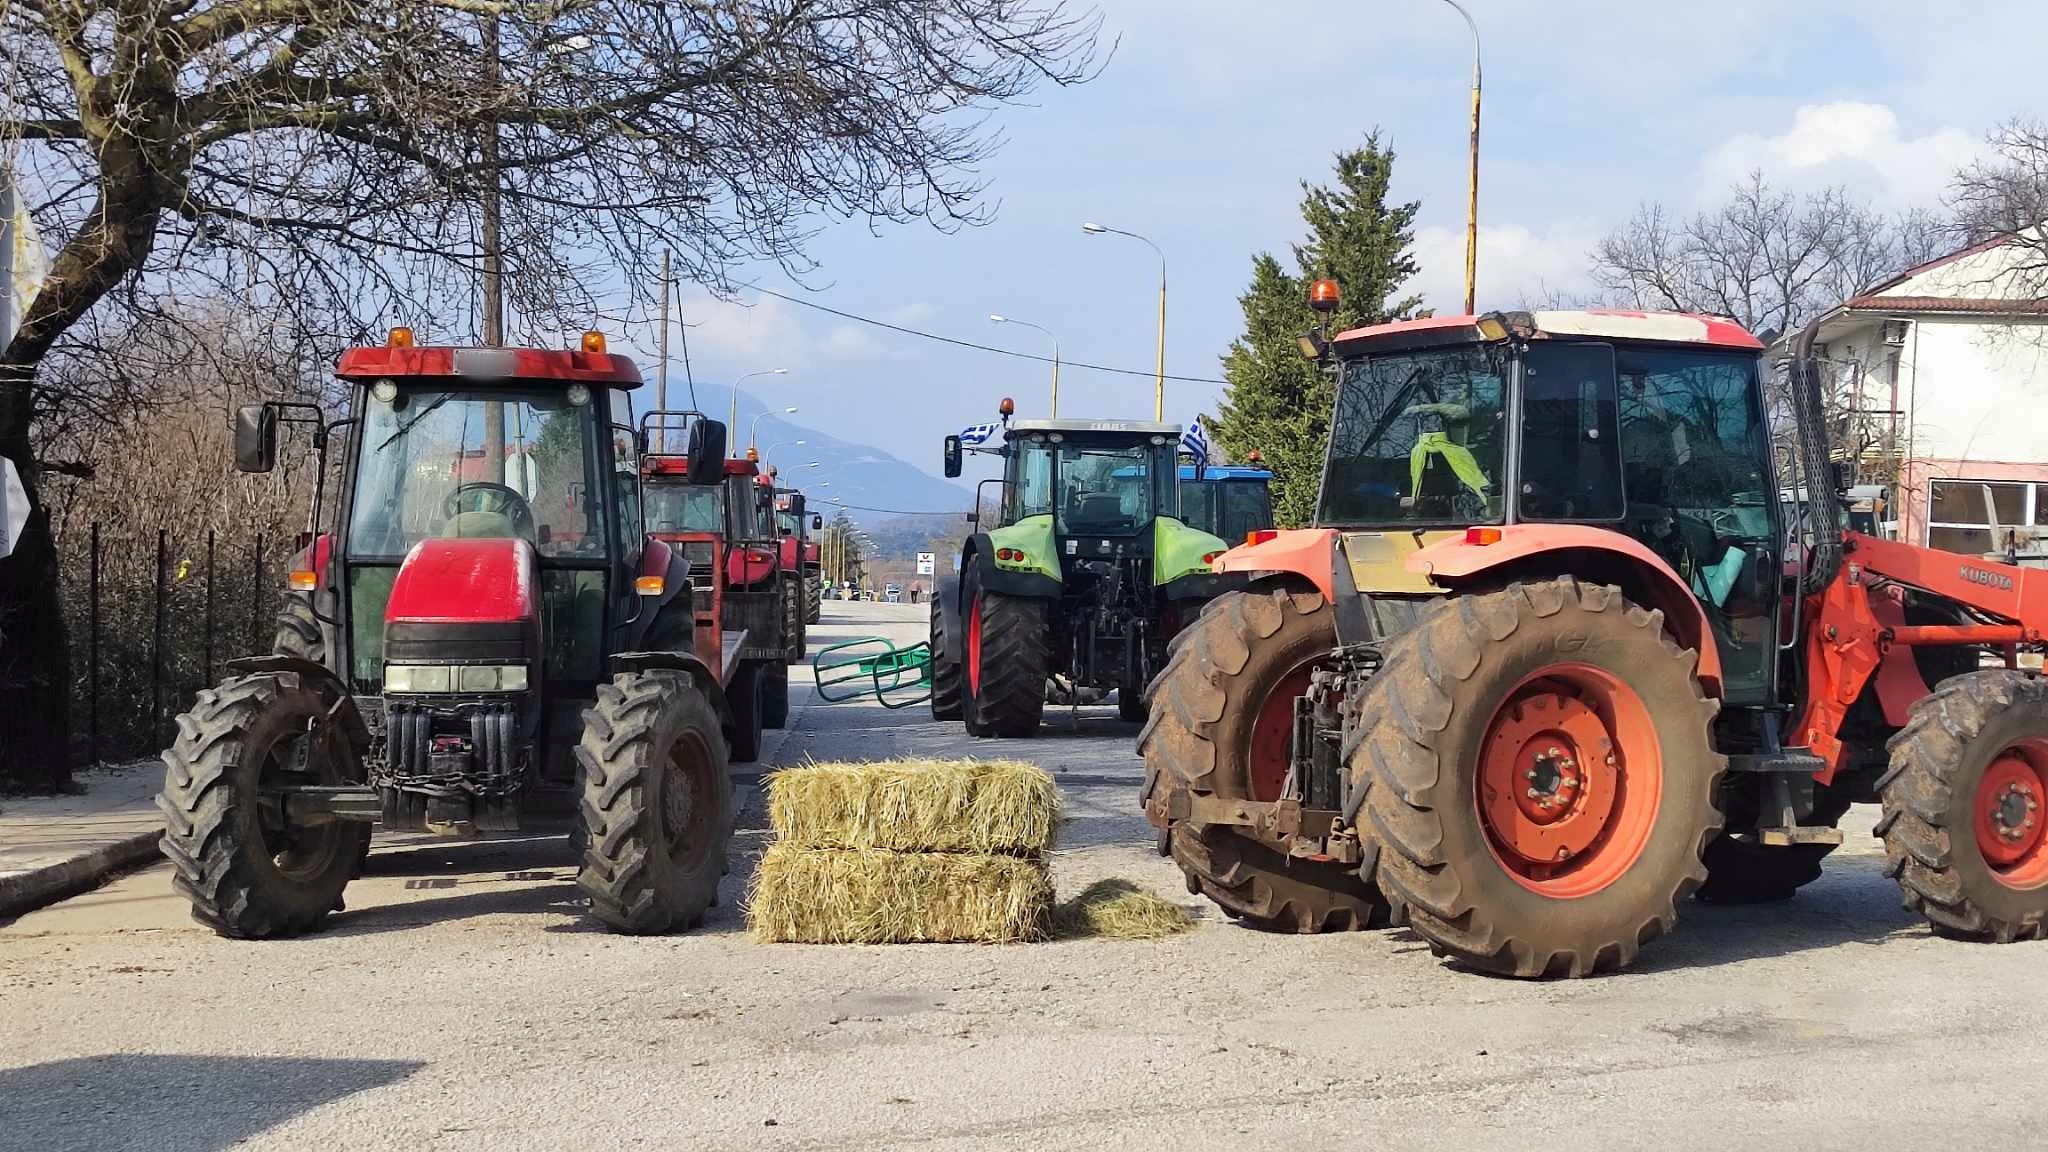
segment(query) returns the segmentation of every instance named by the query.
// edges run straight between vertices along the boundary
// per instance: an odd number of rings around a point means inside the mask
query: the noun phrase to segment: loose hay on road
[[[813,763],[782,769],[768,779],[769,817],[779,843],[810,848],[1031,855],[1052,849],[1060,816],[1058,788],[1042,769],[1020,761],[905,760],[867,763]]]
[[[778,843],[766,850],[758,868],[747,914],[755,937],[765,942],[818,943],[1007,943],[1046,939],[1050,934],[1054,895],[1045,864],[1037,858],[952,852],[906,852],[872,849],[830,849]]]
[[[1088,886],[1080,895],[1059,905],[1055,914],[1055,931],[1061,938],[1100,938],[1134,940],[1155,939],[1187,931],[1195,925],[1186,909],[1125,879],[1104,879]]]

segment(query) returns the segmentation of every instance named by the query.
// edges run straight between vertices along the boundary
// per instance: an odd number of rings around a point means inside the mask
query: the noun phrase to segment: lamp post
[[[1469,316],[1476,311],[1476,245],[1480,142],[1482,79],[1480,35],[1475,21],[1459,0],[1444,0],[1461,15],[1470,30],[1473,42],[1470,123],[1468,199],[1468,215],[1466,233],[1465,311]]]
[[[1048,329],[1036,323],[998,314],[991,314],[989,318],[992,323],[1001,324],[1012,324],[1038,331],[1045,335],[1051,340],[1053,350],[1050,417],[1057,418],[1057,410],[1060,367],[1060,351],[1058,337]]]
[[[751,449],[757,442],[756,434],[760,420],[770,413],[763,412],[755,417],[750,423],[749,444]],[[797,406],[788,406],[783,409],[784,414],[796,414],[799,410]]]
[[[1160,262],[1157,356],[1157,371],[1155,385],[1155,420],[1164,421],[1163,400],[1165,356],[1167,281],[1166,260],[1163,251],[1155,242],[1137,233],[1105,226],[1094,222],[1084,222],[1081,229],[1090,235],[1115,234],[1139,240],[1152,248]]]
[[[746,380],[762,376],[788,374],[786,367],[749,373],[736,379],[732,388],[729,412],[728,429],[736,427],[737,417],[737,395],[740,384]]]

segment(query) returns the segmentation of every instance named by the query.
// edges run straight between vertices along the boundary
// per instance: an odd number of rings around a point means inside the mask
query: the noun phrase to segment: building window
[[[2010,528],[2048,525],[2048,483],[1962,480],[1932,480],[1927,543],[1934,548],[1968,555],[1981,555],[2004,550],[2009,544]],[[1994,540],[1993,522],[2002,530]]]

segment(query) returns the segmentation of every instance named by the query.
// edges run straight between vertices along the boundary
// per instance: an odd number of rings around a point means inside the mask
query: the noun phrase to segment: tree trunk
[[[29,434],[33,369],[0,363],[0,455],[12,462],[30,499],[31,515],[10,556],[0,559],[0,718],[0,787],[39,790],[60,790],[70,782],[69,717],[71,674],[69,643],[62,611],[57,556],[48,514],[40,499]]]

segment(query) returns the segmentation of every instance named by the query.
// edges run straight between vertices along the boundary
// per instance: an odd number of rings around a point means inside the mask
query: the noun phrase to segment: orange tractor
[[[1938,933],[1997,942],[2041,937],[2048,912],[2048,683],[2018,659],[2048,643],[2048,573],[1831,529],[1789,528],[1780,493],[1808,491],[1807,525],[1841,524],[1810,330],[1793,349],[1791,413],[1768,415],[1759,341],[1729,321],[1687,315],[1572,311],[1449,317],[1386,324],[1308,341],[1336,372],[1337,395],[1314,529],[1259,533],[1215,564],[1254,583],[1212,603],[1154,684],[1143,806],[1195,890],[1248,922],[1306,932],[1406,921],[1439,952],[1479,969],[1530,977],[1618,970],[1674,925],[1684,901],[1781,900],[1818,876],[1850,804],[1879,802],[1888,872]],[[1782,469],[1773,431],[1796,440]]]

